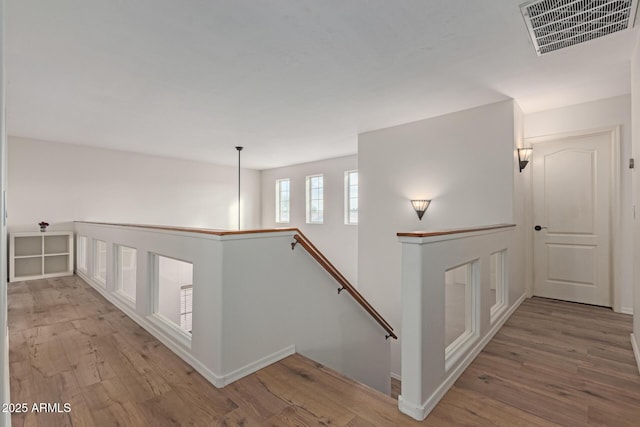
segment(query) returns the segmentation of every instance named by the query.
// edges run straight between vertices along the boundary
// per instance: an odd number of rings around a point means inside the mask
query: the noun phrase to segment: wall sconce
[[[517,149],[519,164],[519,171],[522,172],[530,161],[530,157],[532,153],[532,148],[519,148]]]
[[[411,203],[418,216],[419,220],[421,220],[429,205],[431,201],[432,200],[411,200]]]

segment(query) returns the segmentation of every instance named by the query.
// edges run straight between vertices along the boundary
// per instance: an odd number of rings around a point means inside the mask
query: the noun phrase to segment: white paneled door
[[[539,142],[533,145],[533,193],[534,249],[534,295],[544,297],[611,307],[610,250],[611,233],[612,139],[611,131],[574,137]]]

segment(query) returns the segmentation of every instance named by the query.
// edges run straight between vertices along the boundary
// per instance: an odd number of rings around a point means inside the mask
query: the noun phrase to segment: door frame
[[[599,134],[608,134],[610,138],[611,162],[610,168],[611,174],[611,186],[610,213],[611,217],[610,230],[610,251],[609,256],[612,309],[616,312],[622,312],[621,290],[620,283],[621,272],[616,261],[621,251],[620,227],[621,199],[620,175],[621,161],[620,155],[621,151],[621,125],[612,126],[565,132],[541,136],[525,138],[524,147],[532,147],[535,151],[535,144],[557,140],[566,140]],[[534,271],[533,199],[533,181],[532,176],[533,162],[530,168],[526,168],[523,172],[527,171],[526,201],[527,211],[525,217],[525,225],[527,232],[527,237],[530,247],[530,255],[527,260],[527,269],[532,273],[527,282],[527,297],[533,296]]]

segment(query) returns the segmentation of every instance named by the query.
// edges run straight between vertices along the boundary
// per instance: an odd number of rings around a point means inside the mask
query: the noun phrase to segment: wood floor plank
[[[290,372],[283,374],[274,369],[269,369],[259,373],[259,377],[268,385],[269,390],[288,403],[286,407],[269,420],[277,420],[276,425],[288,425],[289,420],[293,419],[308,420],[301,425],[307,425],[307,422],[315,420],[312,425],[321,424],[344,425],[352,419],[354,414],[344,407],[337,410],[337,406],[327,395],[323,387],[309,387],[307,380]],[[282,365],[273,365],[269,368],[274,368]],[[297,410],[296,408],[304,408],[303,412]],[[306,371],[301,375],[307,375]]]
[[[268,383],[256,374],[244,378],[225,387],[225,394],[231,398],[233,402],[242,402],[242,408],[249,418],[264,419],[268,419],[285,409],[289,404],[284,396],[279,395],[266,384]]]
[[[495,400],[553,422],[567,426],[581,426],[586,425],[588,419],[586,402],[562,398],[563,391],[554,391],[547,389],[540,389],[530,386],[527,381],[513,381],[491,371],[477,367],[472,364],[456,383],[457,387],[488,396]]]
[[[637,427],[640,422],[640,406],[637,400],[632,403],[608,402],[595,398],[589,398],[589,409],[588,413],[589,425],[612,425],[624,427]]]
[[[318,426],[331,425],[345,425],[344,421],[336,423],[332,418],[311,412],[308,408],[297,406],[289,406],[268,420],[269,425],[276,427]]]
[[[183,399],[175,392],[169,392],[142,403],[143,408],[147,409],[147,414],[152,414],[152,418],[155,423],[161,420],[169,425],[213,426],[218,424],[222,416],[208,410],[192,405],[188,401]]]
[[[640,397],[640,378],[630,347],[631,317],[613,312],[609,309],[545,299],[535,298],[524,302],[455,384],[456,389],[487,396],[501,404],[518,409],[552,423],[563,425],[637,425]]]
[[[418,422],[400,413],[395,400],[299,355],[294,355],[220,389],[215,388],[192,368],[78,278],[74,277],[11,283],[8,290],[10,337],[10,384],[13,401],[71,403],[71,413],[29,413],[11,415],[14,426],[225,426],[270,426],[313,425],[394,427],[418,425],[431,426],[637,426],[640,416],[640,379],[630,345],[631,318],[602,308],[536,298],[526,300],[459,379],[425,421]]]
[[[449,419],[450,422],[458,425],[467,423],[481,425],[489,425],[509,427],[554,427],[559,425],[528,413],[515,407],[507,405],[488,396],[454,386],[441,401],[433,412],[434,416],[439,415],[443,419]],[[463,420],[465,414],[467,419]]]
[[[245,407],[239,407],[226,414],[222,419],[219,424],[220,426],[229,427],[242,427],[259,426],[264,424],[264,418],[260,417],[256,417],[255,414],[248,412]]]
[[[271,385],[278,382],[280,378],[287,378],[289,388],[278,391],[281,395],[286,396],[288,401],[295,405],[314,405],[313,413],[320,413],[322,407],[333,408],[335,418],[341,423],[355,414],[378,425],[396,425],[400,422],[404,425],[413,425],[414,421],[401,414],[392,399],[361,384],[357,384],[341,375],[309,360],[297,357],[293,357],[282,360],[279,364],[272,365],[257,373],[262,379],[262,375],[270,375],[268,383]],[[300,397],[311,390],[317,400],[307,400]]]
[[[110,415],[115,421],[117,426],[125,426],[132,425],[134,426],[143,425],[148,422],[144,414],[137,405],[129,401],[126,402],[114,403],[107,408]]]

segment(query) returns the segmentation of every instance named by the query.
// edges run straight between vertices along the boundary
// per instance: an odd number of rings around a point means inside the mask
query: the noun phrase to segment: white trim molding
[[[400,411],[418,420],[424,420],[427,416],[435,407],[466,369],[473,361],[527,297],[526,292],[506,311],[500,320],[495,323],[489,332],[483,339],[479,341],[456,368],[452,370],[446,378],[441,384],[423,404],[419,406],[406,401],[400,395],[398,399],[398,406]]]
[[[217,387],[223,387],[223,376],[217,375],[203,365],[182,346],[177,344],[172,337],[167,335],[165,330],[148,319],[137,314],[129,305],[97,283],[92,280],[86,275],[80,271],[76,271],[76,275],[86,282],[90,286],[121,311],[172,351]]]
[[[130,305],[114,294],[107,291],[104,287],[100,286],[79,270],[76,274],[106,299],[139,325],[160,341],[164,345],[177,355],[218,388],[224,387],[229,384],[296,353],[295,345],[288,346],[263,358],[248,364],[234,371],[227,374],[217,374],[205,366],[197,359],[183,346],[176,343],[175,336],[162,326],[161,322],[156,319],[146,318],[139,315],[132,310]]]
[[[77,271],[78,276],[217,387],[223,387],[231,382],[293,354],[297,351],[353,379],[385,392],[389,390],[389,367],[386,355],[390,348],[390,342],[379,339],[384,336],[377,323],[373,321],[350,299],[335,300],[332,278],[319,268],[305,251],[291,251],[291,237],[298,229],[258,230],[226,235],[211,234],[197,229],[157,229],[152,226],[120,226],[75,222],[76,232],[92,240],[103,240],[108,244],[106,286],[97,280],[94,273],[94,251],[88,251],[88,271]],[[192,264],[194,289],[191,335],[158,314],[155,298],[159,282],[158,255]],[[136,249],[136,292],[135,305],[118,294],[114,284],[117,261],[113,247],[117,245]],[[291,303],[311,295],[316,309],[312,317],[300,313],[300,321],[292,322],[285,312]],[[336,335],[330,325],[339,326],[342,319],[349,319],[350,327],[348,333]],[[352,344],[356,338],[358,346],[347,352],[339,350]],[[295,279],[301,274],[305,275],[304,287]],[[363,368],[361,361],[366,359],[369,366]],[[274,262],[282,268],[273,270]],[[259,256],[269,252],[269,257]],[[246,298],[254,294],[260,297]],[[265,279],[269,286],[263,286]]]
[[[620,157],[621,147],[621,124],[609,126],[531,137],[525,139],[525,145],[533,147],[534,151],[537,143],[561,140],[568,140],[579,137],[603,134],[609,134],[611,138],[610,148],[611,152],[611,188],[610,211],[611,215],[610,230],[610,253],[609,257],[611,284],[611,299],[612,309],[616,312],[623,312],[622,303],[622,285],[621,281],[622,273],[617,266],[615,261],[622,252],[620,235],[621,189],[620,171],[622,166]],[[533,215],[529,215],[526,227],[532,246],[534,241],[533,236]],[[533,183],[531,179],[527,194],[527,203],[533,210]],[[531,283],[530,297],[534,295],[534,283]],[[531,263],[534,272],[535,266],[532,255]]]
[[[522,246],[517,226],[513,224],[498,224],[459,230],[448,230],[420,233],[397,233],[402,244],[402,366],[402,398],[398,402],[400,411],[418,420],[423,420],[526,297],[523,281],[524,274],[520,269],[523,261]],[[470,263],[475,267],[468,269],[466,284],[472,284],[476,292],[465,293],[466,323],[468,334],[446,347],[446,273],[452,269]],[[509,291],[517,299],[511,302],[507,296],[508,307],[491,324],[490,309],[495,303],[495,297],[491,298],[491,256],[506,249],[510,255],[508,259],[509,266],[505,270],[509,277],[504,279]],[[469,327],[475,322],[477,327]],[[456,349],[457,344],[463,345]]]
[[[255,372],[281,360],[296,353],[295,345],[291,345],[251,363],[248,364],[234,371],[220,377],[222,385],[218,387],[223,387],[236,381]]]
[[[633,351],[637,365],[639,373],[640,373],[640,350],[638,346],[638,343],[633,332],[630,335]]]
[[[624,307],[624,306],[620,308],[620,313],[629,315],[633,315],[634,313],[633,307]]]

